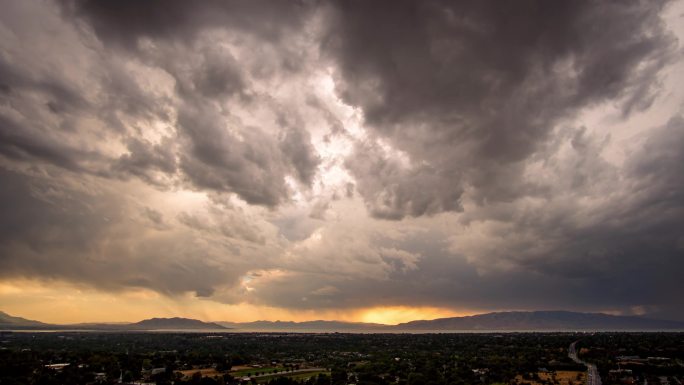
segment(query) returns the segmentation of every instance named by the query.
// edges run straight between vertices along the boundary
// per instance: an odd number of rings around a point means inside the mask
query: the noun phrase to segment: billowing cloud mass
[[[124,1],[76,0],[62,2],[0,0],[0,282],[34,282],[100,293],[153,292],[179,304],[194,296],[196,301],[316,314],[388,307],[448,309],[455,312],[525,309],[562,309],[651,315],[684,320],[680,301],[684,288],[684,123],[683,4],[664,1],[379,1]]]

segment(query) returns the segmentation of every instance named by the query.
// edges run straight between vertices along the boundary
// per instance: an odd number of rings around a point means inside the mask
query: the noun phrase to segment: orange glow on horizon
[[[420,307],[394,306],[386,307],[382,306],[360,311],[359,322],[376,323],[392,325],[417,320],[430,320],[440,318],[462,316],[476,314],[471,312],[457,312],[451,309],[432,307]]]
[[[146,289],[133,289],[117,292],[107,292],[56,281],[45,282],[30,280],[0,281],[0,310],[11,315],[48,323],[61,324],[96,322],[134,322],[153,317],[181,317],[198,319],[209,322],[223,321],[236,322],[247,322],[260,320],[275,321],[294,321],[329,320],[391,324],[395,324],[415,320],[475,314],[473,313],[457,312],[451,309],[434,307],[384,306],[358,309],[324,309],[296,310],[244,303],[228,304],[217,302],[208,298],[198,298],[190,294],[171,297]]]

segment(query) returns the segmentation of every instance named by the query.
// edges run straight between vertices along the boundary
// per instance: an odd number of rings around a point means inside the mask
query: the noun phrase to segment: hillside
[[[501,312],[462,317],[455,317],[430,320],[420,320],[399,324],[394,326],[378,324],[320,320],[300,322],[286,321],[258,321],[241,323],[227,322],[210,323],[188,318],[152,318],[133,323],[114,324],[110,323],[89,323],[66,325],[54,325],[12,316],[0,311],[0,329],[44,329],[67,330],[110,330],[133,331],[156,330],[222,330],[280,332],[294,331],[305,332],[357,332],[366,331],[389,332],[416,331],[467,331],[520,330],[538,331],[551,330],[645,330],[684,330],[684,322],[659,320],[632,316],[617,316],[598,313],[584,313],[564,311],[532,311],[530,312]]]
[[[127,329],[138,330],[148,330],[171,329],[183,329],[187,330],[198,329],[227,329],[227,328],[218,324],[205,322],[199,320],[175,317],[173,318],[153,318],[126,325],[120,325]]]
[[[599,313],[584,313],[564,311],[533,311],[529,312],[501,312],[462,317],[445,318],[430,320],[413,321],[397,325],[395,328],[409,330],[647,330],[684,329],[684,322],[657,320],[631,316],[617,316]]]
[[[390,326],[380,324],[334,321],[314,320],[316,321],[305,321],[301,322],[287,321],[259,321],[239,323],[229,322],[219,322],[219,324],[225,326],[241,330],[268,331],[353,331],[386,329]]]
[[[0,328],[13,328],[30,327],[34,327],[49,326],[49,325],[38,321],[30,320],[24,318],[12,316],[4,312],[0,311]]]
[[[144,320],[134,323],[84,323],[65,325],[49,324],[12,316],[4,312],[0,311],[0,329],[36,329],[65,330],[119,330],[123,331],[162,330],[226,330],[229,328],[213,323],[204,322],[199,320],[183,318],[153,318]]]

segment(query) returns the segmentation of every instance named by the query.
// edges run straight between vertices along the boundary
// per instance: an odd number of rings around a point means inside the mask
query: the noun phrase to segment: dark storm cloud
[[[179,111],[178,124],[186,141],[180,141],[187,151],[181,155],[181,167],[188,179],[197,187],[219,191],[232,191],[249,203],[270,206],[276,206],[290,195],[284,178],[289,173],[293,173],[303,183],[310,185],[312,176],[319,163],[307,136],[292,130],[288,131],[282,142],[257,127],[246,127],[233,131],[226,127],[225,119],[218,111],[206,106],[195,106]]]
[[[239,70],[239,64],[236,60],[230,53],[209,51],[205,57],[205,61],[200,69],[195,72],[193,81],[195,89],[204,96],[209,98],[230,95],[243,92],[246,88],[245,81]]]
[[[166,174],[166,175],[175,173],[177,166],[177,162],[174,150],[175,143],[169,138],[165,138],[161,143],[157,144],[148,143],[136,138],[131,138],[127,145],[128,153],[121,156],[116,162],[113,167],[113,172],[121,173],[124,175],[135,175],[146,181],[153,183],[157,183],[157,173]]]
[[[674,317],[684,317],[677,305],[684,260],[684,121],[678,116],[661,126],[628,120],[657,104],[662,70],[675,59],[676,43],[660,17],[666,1],[603,2],[587,1],[399,1],[281,2],[245,1],[73,1],[67,2],[5,2],[0,21],[0,280],[19,277],[59,279],[109,290],[142,287],[171,295],[189,292],[227,302],[244,301],[296,309],[349,308],[383,305],[437,306],[483,309],[570,308],[580,310],[623,310],[638,307]],[[616,106],[617,116],[630,131],[625,161],[605,158],[624,143],[576,117],[605,105]],[[249,275],[250,290],[240,286]]]
[[[154,39],[183,40],[193,40],[198,32],[208,28],[226,28],[244,30],[254,33],[265,39],[278,39],[284,28],[300,24],[306,14],[307,5],[305,1],[284,2],[257,1],[209,0],[196,5],[182,0],[162,1],[147,1],[143,3],[133,0],[118,1],[114,3],[101,0],[73,0],[65,7],[67,11],[83,16],[87,19],[101,38],[135,50],[139,38],[144,37]]]
[[[143,287],[170,296],[178,296],[189,292],[199,296],[211,296],[219,288],[230,288],[238,284],[240,276],[256,265],[264,265],[269,256],[279,251],[267,244],[266,235],[256,222],[237,209],[224,207],[212,207],[207,214],[182,212],[177,218],[169,217],[159,210],[142,205],[121,192],[123,187],[106,186],[95,178],[52,169],[50,175],[26,174],[0,169],[0,209],[3,213],[0,230],[0,279],[35,278],[62,281],[114,292]]]
[[[269,128],[243,126],[231,109],[251,110],[269,103],[267,95],[255,95],[250,86],[249,76],[278,77],[282,63],[264,64],[254,69],[236,59],[230,51],[209,42],[198,41],[198,34],[211,28],[242,33],[242,50],[258,44],[286,57],[287,48],[278,47],[276,37],[286,29],[299,27],[297,22],[306,14],[308,6],[294,3],[266,7],[262,4],[238,2],[212,2],[196,7],[184,2],[164,3],[162,12],[156,11],[160,4],[116,3],[82,1],[61,4],[67,21],[80,26],[81,18],[89,22],[102,46],[90,40],[85,47],[66,40],[65,52],[49,51],[51,59],[63,60],[64,55],[78,57],[90,73],[83,82],[71,68],[54,62],[55,69],[27,66],[7,52],[0,59],[0,73],[4,91],[0,97],[17,113],[2,112],[0,152],[11,159],[44,162],[71,170],[118,178],[138,177],[161,188],[177,185],[179,178],[199,190],[207,189],[236,194],[249,203],[273,207],[287,200],[290,194],[284,178],[290,174],[304,186],[311,185],[319,160],[311,144],[309,133],[296,126]],[[130,70],[131,65],[137,65],[173,82],[175,95],[161,94],[144,83],[144,79]],[[7,22],[8,26],[42,44],[41,38],[59,41],[75,37],[68,34],[86,33],[67,25],[58,25],[67,31],[47,37],[29,31],[30,26]],[[155,121],[174,128],[155,142],[142,138]],[[143,37],[154,39],[157,50],[138,52],[134,42]],[[18,5],[7,8],[7,15],[23,16],[38,7],[28,3],[24,9]],[[116,46],[128,53],[108,61],[102,53]],[[24,56],[23,60],[42,59],[41,53],[15,46]],[[118,156],[106,145],[122,143],[127,151]],[[96,119],[99,127],[83,132]],[[45,16],[56,25],[55,14]],[[82,140],[94,148],[83,148]]]
[[[75,188],[67,183],[71,178],[67,173],[56,179],[35,175],[31,177],[13,172],[0,170],[0,208],[4,214],[0,225],[0,278],[37,277],[62,280],[117,291],[133,287],[146,288],[170,295],[193,292],[200,296],[210,295],[218,285],[233,284],[241,268],[226,259],[225,250],[211,246],[210,240],[187,232],[177,232],[165,225],[162,213],[146,207],[141,209],[143,221],[138,220],[129,210],[135,210],[135,205],[109,191],[88,186],[92,181],[79,181],[88,187],[81,189]]]
[[[546,141],[555,125],[584,107],[609,100],[623,101],[626,113],[652,102],[657,71],[668,61],[675,40],[664,30],[659,14],[665,2],[639,1],[630,3],[581,1],[544,2],[531,0],[521,2],[469,1],[461,2],[427,1],[366,2],[360,1],[339,1],[331,10],[331,29],[323,47],[339,66],[338,92],[349,104],[361,106],[372,133],[407,154],[416,169],[408,173],[385,173],[384,167],[359,167],[353,161],[372,148],[360,145],[350,167],[360,182],[359,189],[373,213],[383,218],[399,218],[459,209],[458,200],[466,184],[476,189],[481,200],[510,200],[518,194],[514,187],[502,192],[496,185],[498,179],[514,180],[520,178],[520,165]],[[417,181],[425,183],[421,194],[407,193]]]
[[[617,303],[611,295],[605,293],[596,293],[582,281],[548,276],[523,269],[516,269],[500,273],[482,274],[463,256],[450,252],[448,243],[438,234],[421,232],[401,240],[381,239],[380,244],[410,253],[421,253],[413,268],[397,268],[404,263],[393,264],[385,277],[338,274],[333,269],[321,270],[311,267],[291,276],[278,277],[263,284],[254,283],[259,303],[278,304],[301,309],[340,308],[352,309],[376,306],[380,304],[384,306],[438,306],[461,309],[525,309],[556,308],[560,302],[566,308],[600,308],[607,305],[618,306],[632,303],[627,301]],[[345,249],[341,244],[334,254],[339,256]],[[329,261],[335,266],[337,261]]]
[[[145,120],[162,114],[150,97],[116,65],[116,60],[97,60],[97,54],[85,47],[87,37],[82,43],[68,40],[75,37],[74,32],[53,14],[56,10],[31,3],[14,3],[3,6],[2,24],[13,37],[4,40],[0,62],[0,81],[4,90],[0,95],[0,99],[3,109],[0,113],[0,154],[9,159],[38,164],[51,164],[73,171],[102,175],[108,174],[113,157],[103,149],[109,141],[117,141],[127,128],[123,117]],[[81,72],[88,63],[97,68],[87,68],[91,71],[86,77]],[[21,22],[32,15],[31,22]]]
[[[547,197],[539,207],[544,211],[536,213],[534,205],[526,207],[523,202],[490,206],[490,209],[464,215],[461,219],[467,225],[488,220],[507,224],[493,234],[508,241],[506,250],[499,251],[499,256],[541,273],[573,278],[613,278],[627,286],[633,281],[629,276],[649,276],[651,286],[661,287],[661,294],[683,289],[677,278],[684,266],[682,262],[681,228],[684,223],[684,183],[677,166],[682,161],[684,125],[681,117],[676,117],[663,126],[652,130],[648,139],[632,152],[622,169],[607,163],[599,155],[603,143],[589,140],[581,129],[569,139],[573,145],[573,155],[560,159],[553,157],[547,160],[550,170],[559,179],[546,189]]]
[[[253,69],[213,42],[197,40],[198,33],[212,26],[227,34],[242,28],[236,50],[249,50],[257,43],[262,51],[278,56],[281,47],[268,39],[298,17],[284,17],[301,11],[298,5],[264,7],[254,3],[206,3],[207,9],[193,8],[213,21],[205,23],[199,15],[187,15],[189,24],[161,26],[174,17],[139,24],[140,29],[124,25],[138,16],[131,4],[117,3],[115,10],[122,19],[101,14],[110,3],[75,3],[13,2],[2,5],[0,52],[0,182],[2,189],[2,205],[0,266],[2,277],[53,278],[109,290],[143,287],[169,294],[193,293],[209,296],[217,287],[233,285],[237,277],[248,269],[244,264],[261,264],[254,250],[260,248],[260,255],[277,255],[277,251],[269,250],[264,229],[229,207],[213,214],[219,218],[208,222],[213,231],[189,231],[182,218],[142,205],[150,191],[133,182],[120,182],[139,179],[160,191],[172,192],[179,188],[236,195],[248,203],[275,207],[291,196],[285,180],[290,175],[304,187],[311,184],[318,162],[309,133],[298,127],[279,127],[276,122],[265,128],[245,125],[231,111],[265,107],[269,95],[254,95],[250,87]],[[258,75],[263,79],[279,76],[281,63],[272,63],[263,56]],[[132,44],[139,36],[154,39],[155,49],[141,52]],[[187,2],[162,5],[169,12],[179,6],[183,16]],[[167,35],[169,30],[178,33],[177,39]]]
[[[463,189],[459,186],[460,175],[452,173],[447,174],[427,164],[421,165],[412,169],[408,169],[398,160],[386,156],[380,147],[372,143],[357,143],[353,157],[346,161],[346,166],[356,177],[359,192],[367,199],[367,203],[372,214],[377,217],[385,219],[401,219],[406,215],[419,216],[425,214],[432,214],[444,211],[461,211],[460,198]],[[425,190],[426,185],[431,187],[429,192]]]
[[[264,289],[263,299],[274,300],[276,295],[291,299],[291,306],[305,308],[350,306],[371,306],[375,300],[362,294],[372,292],[386,304],[400,305],[429,303],[444,306],[489,309],[551,309],[560,308],[604,310],[639,308],[666,318],[682,319],[684,315],[678,302],[684,287],[681,277],[684,271],[684,178],[680,172],[684,159],[684,119],[677,117],[653,131],[648,139],[631,154],[623,170],[602,161],[598,154],[605,143],[590,140],[581,128],[565,139],[573,144],[573,155],[562,160],[548,159],[549,166],[562,182],[555,181],[548,194],[553,197],[535,207],[522,202],[490,204],[488,208],[465,213],[461,218],[466,228],[453,227],[456,238],[450,244],[437,234],[420,234],[398,241],[386,240],[381,242],[409,252],[421,252],[415,268],[407,271],[392,270],[388,278],[342,277],[324,270],[293,279],[276,280]],[[333,285],[337,290],[324,296],[309,294],[326,285]],[[473,247],[468,247],[468,238],[482,232],[487,235]],[[585,207],[582,200],[596,200],[601,204]],[[593,173],[586,173],[585,162],[591,163]],[[483,225],[470,233],[466,229],[479,223]]]
[[[284,179],[290,173],[305,185],[310,185],[319,161],[311,144],[308,132],[281,122],[282,134],[280,139],[259,127],[245,126],[226,108],[215,103],[222,100],[250,109],[266,102],[263,98],[253,93],[245,72],[252,70],[254,76],[265,76],[264,68],[249,68],[230,53],[211,44],[197,44],[198,33],[213,29],[223,29],[247,34],[246,44],[262,44],[275,46],[281,35],[298,28],[310,8],[303,3],[285,3],[273,4],[217,1],[204,3],[198,6],[181,1],[161,4],[146,3],[142,8],[138,2],[111,3],[96,1],[83,1],[72,4],[72,11],[88,20],[99,38],[106,43],[122,44],[125,49],[136,51],[138,38],[150,38],[160,43],[179,41],[189,49],[197,51],[200,64],[189,70],[186,65],[176,63],[171,55],[179,53],[174,49],[151,60],[174,77],[181,104],[178,110],[177,126],[180,140],[179,165],[185,179],[195,188],[235,193],[249,203],[274,207],[286,200],[290,193]],[[128,163],[137,154],[133,153],[119,163]],[[143,171],[135,169],[139,176]],[[161,6],[165,11],[159,12]]]
[[[30,73],[24,73],[21,69],[20,63],[10,63],[4,54],[0,59],[0,82],[3,86],[3,91],[0,95],[0,102],[4,105],[20,105],[16,108],[27,115],[33,115],[35,119],[31,127],[24,127],[25,122],[15,115],[0,114],[0,154],[15,159],[30,159],[35,158],[50,162],[69,169],[75,170],[80,168],[79,159],[88,158],[90,154],[85,151],[73,148],[68,144],[58,140],[54,135],[42,134],[50,130],[51,126],[40,120],[36,110],[40,110],[45,114],[57,114],[83,110],[88,107],[88,103],[79,95],[77,90],[70,86],[61,79],[34,79]],[[22,106],[22,93],[32,93],[44,96],[44,105],[37,105],[29,104]]]
[[[8,57],[4,56],[0,58],[0,77],[2,86],[2,90],[0,100],[6,101],[16,90],[26,89],[48,95],[51,110],[55,113],[88,107],[88,102],[79,94],[78,90],[61,79],[36,79],[29,73],[25,73],[20,66],[15,63],[8,62]]]
[[[75,170],[79,168],[76,160],[77,156],[68,147],[45,138],[36,138],[23,133],[21,127],[5,117],[0,117],[0,150],[4,156],[15,159],[27,159],[36,158],[47,161],[65,168]]]

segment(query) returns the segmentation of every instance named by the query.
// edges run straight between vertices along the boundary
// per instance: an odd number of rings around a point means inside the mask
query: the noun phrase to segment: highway
[[[587,385],[600,385],[602,384],[596,365],[589,363],[579,359],[576,349],[577,340],[569,346],[568,353],[569,358],[573,360],[574,362],[585,365],[587,368]]]

